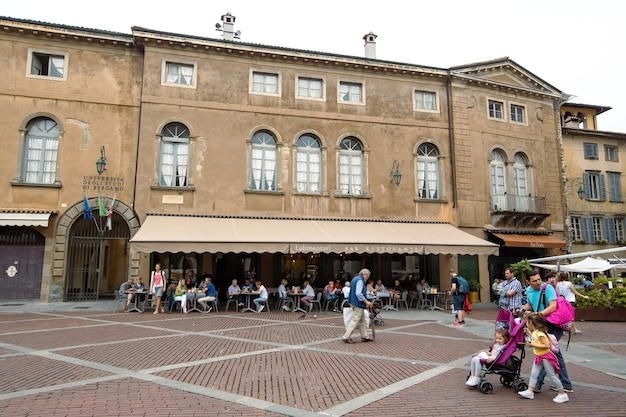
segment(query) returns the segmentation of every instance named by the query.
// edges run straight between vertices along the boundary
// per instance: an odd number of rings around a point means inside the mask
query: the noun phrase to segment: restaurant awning
[[[496,237],[502,240],[505,246],[512,247],[541,248],[566,248],[566,241],[559,239],[546,235],[520,234],[491,233]]]
[[[131,246],[138,252],[179,252],[294,253],[372,253],[405,254],[450,254],[489,255],[498,253],[498,246],[460,230],[446,223],[422,223],[366,220],[339,220],[317,219],[225,217],[162,215],[148,215],[140,229],[131,240]]]
[[[49,212],[34,213],[16,212],[0,212],[0,226],[31,226],[48,227],[49,220],[51,213]]]

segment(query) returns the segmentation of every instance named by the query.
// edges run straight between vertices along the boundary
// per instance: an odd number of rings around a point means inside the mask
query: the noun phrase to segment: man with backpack
[[[538,271],[534,269],[526,273],[529,285],[526,290],[527,302],[523,307],[525,314],[535,311],[544,317],[548,316],[557,309],[557,295],[554,286],[546,284],[542,286],[542,281]],[[572,383],[568,375],[565,361],[560,350],[556,355],[560,368],[559,376],[565,392],[569,393],[573,393]],[[548,333],[553,334],[559,341],[563,334],[563,329],[548,322]],[[540,391],[546,372],[542,370],[538,377],[535,392]],[[546,296],[541,296],[543,292]]]
[[[451,285],[451,289],[450,293],[453,297],[453,307],[456,312],[456,319],[454,325],[456,327],[463,327],[466,325],[464,319],[464,307],[466,295],[469,291],[469,285],[466,279],[456,273],[454,270],[450,269]]]

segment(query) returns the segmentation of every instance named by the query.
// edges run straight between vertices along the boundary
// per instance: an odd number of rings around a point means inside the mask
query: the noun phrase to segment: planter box
[[[470,302],[474,303],[478,303],[480,301],[479,292],[477,291],[471,291],[470,290],[469,295]]]
[[[575,308],[575,316],[576,320],[593,321],[626,322],[626,308],[616,307],[617,308],[599,307],[593,307],[589,308]]]

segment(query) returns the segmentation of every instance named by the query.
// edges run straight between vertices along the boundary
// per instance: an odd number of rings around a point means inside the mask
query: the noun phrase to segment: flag
[[[108,212],[103,198],[100,196],[98,196],[98,202],[99,212],[99,216],[103,217],[107,216]]]
[[[108,206],[107,217],[106,226],[108,230],[112,230],[112,221],[113,207],[115,202],[116,196],[115,194],[112,200],[109,204]]]
[[[83,208],[84,210],[84,219],[88,219],[86,220],[93,219],[94,217],[93,212],[91,207],[86,196],[86,194],[84,194]]]

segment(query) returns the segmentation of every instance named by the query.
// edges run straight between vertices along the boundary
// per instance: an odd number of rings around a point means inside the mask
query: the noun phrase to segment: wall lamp
[[[584,200],[586,195],[584,187],[584,182],[582,178],[578,177],[571,180],[570,179],[571,187],[571,192],[573,195],[574,188],[577,183],[578,185],[577,194],[580,200]]]
[[[96,164],[96,168],[99,175],[101,175],[106,169],[106,163],[107,165],[105,154],[105,148],[104,144],[101,148],[101,155],[99,159],[97,160]]]
[[[402,175],[399,170],[399,162],[396,160],[394,160],[391,174],[392,178],[391,182],[392,182],[397,186],[401,185],[400,184]]]

